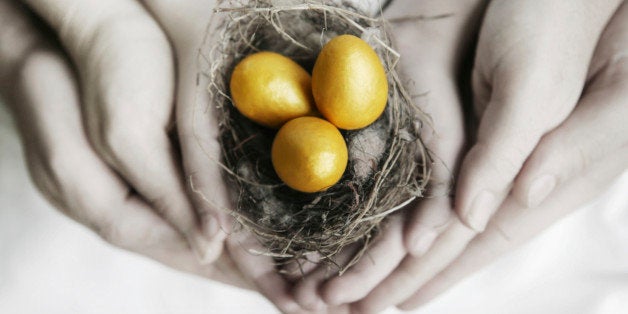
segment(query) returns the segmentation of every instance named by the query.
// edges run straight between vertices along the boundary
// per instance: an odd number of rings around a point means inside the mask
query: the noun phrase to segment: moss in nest
[[[240,226],[252,232],[268,250],[263,253],[275,257],[280,261],[302,261],[314,252],[320,256],[320,261],[337,266],[341,273],[358,260],[387,217],[411,201],[422,197],[428,180],[431,160],[419,137],[419,129],[426,117],[415,106],[401,82],[395,69],[399,56],[393,49],[385,21],[380,18],[367,16],[349,5],[330,6],[319,2],[289,1],[274,2],[259,0],[249,4],[232,1],[219,2],[208,30],[208,37],[200,53],[206,67],[201,69],[209,81],[210,104],[205,104],[218,112],[225,178],[230,184],[234,195],[233,217]],[[245,118],[234,108],[229,95],[229,80],[234,67],[245,56],[260,51],[273,51],[288,56],[310,71],[322,46],[332,38],[341,34],[352,34],[362,38],[374,48],[387,71],[389,93],[386,111],[376,122],[362,130],[343,132],[349,148],[349,165],[340,182],[323,192],[308,194],[295,191],[282,184],[272,167],[270,150],[275,131],[257,125]],[[334,258],[340,250],[357,242],[360,247],[350,261],[341,265]]]

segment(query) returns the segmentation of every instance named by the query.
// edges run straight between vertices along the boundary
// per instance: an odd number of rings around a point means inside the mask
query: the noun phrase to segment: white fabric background
[[[41,198],[30,182],[22,158],[20,145],[6,109],[0,103],[0,313],[15,314],[151,313],[276,313],[271,305],[256,294],[177,272],[141,257],[110,247],[86,229],[58,213]],[[628,313],[628,171],[606,195],[558,223],[529,243],[467,279],[416,313],[549,313],[577,313],[613,314]],[[392,309],[386,313],[398,313]]]

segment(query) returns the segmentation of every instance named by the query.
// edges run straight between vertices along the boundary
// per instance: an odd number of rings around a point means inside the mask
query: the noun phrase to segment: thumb
[[[147,1],[146,6],[161,24],[171,41],[176,55],[177,77],[175,113],[183,163],[189,193],[193,203],[201,218],[204,230],[219,228],[229,233],[233,222],[229,214],[230,196],[222,178],[222,151],[219,140],[218,122],[210,103],[209,94],[205,88],[208,84],[207,77],[199,73],[203,68],[208,66],[205,59],[201,60],[199,52],[207,31],[207,23],[210,19],[211,10],[215,5],[215,1],[210,0],[177,2],[162,1]],[[220,232],[215,236],[224,239],[226,233]],[[171,14],[176,9],[177,14]]]
[[[104,2],[96,0],[67,0],[43,1],[27,0],[28,4],[45,19],[58,33],[61,41],[76,64],[80,74],[83,92],[82,114],[86,131],[92,146],[117,174],[150,204],[152,209],[173,225],[188,241],[197,253],[202,263],[208,263],[219,257],[222,249],[222,236],[216,236],[219,227],[205,228],[214,225],[205,215],[197,215],[188,198],[181,178],[176,149],[169,136],[169,127],[172,117],[173,83],[174,69],[169,43],[159,26],[141,4],[135,1],[115,0]]]
[[[617,7],[615,3],[592,9],[589,4],[578,1],[561,4],[550,1],[541,3],[535,2],[494,2],[489,7],[480,36],[474,72],[474,93],[480,109],[485,108],[481,118],[476,142],[465,158],[462,164],[456,194],[456,209],[462,221],[478,232],[483,231],[491,216],[509,193],[515,179],[525,161],[544,135],[564,121],[574,108],[584,85],[589,63],[598,38],[610,17]],[[553,182],[541,182],[540,190]],[[545,6],[547,10],[538,10],[540,6]]]

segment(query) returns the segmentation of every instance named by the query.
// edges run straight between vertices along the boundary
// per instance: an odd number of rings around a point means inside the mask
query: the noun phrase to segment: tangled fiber
[[[210,107],[218,112],[223,159],[224,175],[233,193],[234,207],[231,213],[238,225],[253,233],[268,251],[260,253],[274,257],[279,262],[294,261],[301,262],[314,253],[325,263],[336,266],[340,273],[359,260],[387,217],[423,195],[429,178],[431,159],[419,136],[419,132],[426,118],[413,103],[412,98],[405,89],[395,69],[400,56],[393,49],[386,22],[381,18],[367,15],[349,4],[314,1],[284,1],[259,0],[255,1],[219,1],[208,29],[208,37],[200,53],[207,68],[200,69],[209,80]],[[345,173],[339,183],[322,192],[308,194],[295,191],[283,184],[274,172],[270,155],[272,142],[276,131],[259,126],[242,116],[233,106],[228,88],[231,74],[236,64],[248,55],[260,51],[272,51],[280,53],[294,60],[310,72],[322,46],[333,37],[343,34],[350,34],[360,37],[373,47],[385,67],[389,84],[388,102],[384,113],[375,123],[361,130],[343,132],[349,151],[349,162]],[[339,263],[335,257],[341,250],[351,244],[359,247],[348,262]]]

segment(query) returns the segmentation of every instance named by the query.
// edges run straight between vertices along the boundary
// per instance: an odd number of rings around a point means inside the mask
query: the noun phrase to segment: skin
[[[535,208],[527,209],[516,194],[509,196],[499,210],[495,220],[490,223],[486,232],[472,240],[465,251],[444,270],[429,281],[399,307],[407,310],[415,308],[429,301],[449,287],[511,249],[535,235],[540,230],[569,213],[583,203],[603,192],[620,174],[628,169],[628,128],[622,120],[628,113],[628,65],[628,3],[624,2],[604,31],[597,46],[587,74],[586,88],[574,111],[566,121],[542,139],[539,147],[526,162],[517,180],[525,180],[541,172],[556,172],[561,183],[542,204]]]
[[[129,190],[182,233],[194,249],[202,262],[208,263],[220,256],[221,240],[211,240],[220,235],[217,223],[201,209],[195,210],[186,193],[185,177],[180,165],[177,149],[171,140],[173,133],[174,64],[169,42],[158,24],[138,2],[121,0],[103,2],[94,0],[86,1],[64,0],[60,1],[23,1],[50,25],[68,54],[72,63],[76,67],[81,89],[81,116],[90,145],[105,163],[118,174]]]
[[[560,49],[571,49],[575,59],[534,58],[544,52],[543,45],[534,45],[533,39],[551,35],[551,31],[528,35],[528,44],[522,45],[518,43],[527,41],[514,41],[513,48],[502,50],[503,55],[489,55],[485,47],[500,38],[493,51],[507,45],[502,39],[517,38],[513,35],[497,35],[490,33],[496,30],[510,34],[513,30],[493,23],[493,14],[504,15],[503,6],[510,7],[514,2],[495,2],[488,9],[481,34],[473,77],[476,104],[481,104],[483,90],[478,89],[478,79],[483,72],[482,67],[499,70],[490,73],[495,76],[490,80],[502,84],[497,90],[511,97],[520,97],[521,90],[512,86],[541,87],[533,84],[527,76],[517,67],[524,62],[532,62],[529,66],[533,69],[544,69],[541,73],[551,78],[558,74],[550,72],[565,69],[574,71],[559,77],[570,77],[574,80],[554,81],[554,88],[559,88],[559,105],[568,106],[570,86],[581,91],[587,78],[587,67],[589,80],[577,110],[558,109],[554,112],[546,110],[541,115],[539,106],[525,106],[506,109],[489,104],[484,109],[476,107],[477,113],[482,113],[477,141],[481,141],[483,132],[497,136],[506,136],[517,125],[505,122],[517,121],[516,117],[507,117],[513,111],[521,113],[518,117],[531,121],[530,116],[552,116],[560,120],[560,114],[568,116],[542,138],[517,174],[514,191],[500,206],[505,210],[497,215],[496,223],[491,232],[482,233],[475,241],[496,247],[501,244],[501,251],[512,247],[535,234],[563,215],[600,193],[626,168],[625,129],[618,117],[622,115],[619,105],[605,112],[607,121],[591,119],[605,111],[599,105],[609,102],[617,102],[619,89],[596,90],[599,71],[594,70],[612,61],[613,66],[607,67],[611,73],[600,85],[617,84],[624,79],[617,74],[617,68],[622,69],[623,52],[616,52],[609,58],[598,59],[597,54],[591,63],[592,50],[590,40],[597,40],[600,34],[578,35],[573,42],[556,42]],[[407,256],[394,271],[363,299],[352,306],[353,310],[360,313],[376,312],[394,304],[406,309],[412,308],[421,301],[413,302],[412,298],[422,299],[421,287],[440,272],[457,257],[484,227],[468,219],[468,215],[461,214],[461,219],[454,217],[445,232],[439,236],[431,249],[421,258]],[[525,190],[526,179],[547,169],[560,174],[577,174],[581,176],[561,176],[563,184],[547,195],[547,203],[534,206],[522,200],[520,190]],[[333,285],[360,286],[370,282],[371,273],[386,270],[376,264],[362,270],[362,276],[337,278],[322,286],[322,297],[343,293],[340,289],[328,293]],[[460,188],[466,184],[463,177],[465,166],[463,162],[456,197],[456,206],[465,202],[459,200],[469,194],[469,189]],[[475,250],[476,258],[486,261],[496,256],[487,256],[485,246],[483,251]],[[600,32],[604,29],[606,15],[602,13],[599,20],[589,21],[591,26],[602,25]],[[593,127],[605,126],[604,131],[595,131],[601,136],[588,141],[583,139],[591,136]],[[380,249],[390,256],[395,256],[398,246],[391,246],[387,249]],[[541,67],[542,62],[563,62],[561,67]],[[525,23],[526,9],[509,9],[524,16],[516,20]],[[593,161],[610,153],[613,157],[594,165]],[[477,143],[464,160],[474,160]],[[476,263],[469,263],[465,269],[469,271],[478,267]],[[586,64],[582,81],[576,74]],[[443,273],[441,281],[446,281],[453,271]],[[583,105],[592,102],[592,97],[596,97],[597,106]],[[521,34],[521,27],[511,25],[515,32]],[[515,144],[521,139],[516,137],[506,143]],[[480,174],[479,178],[485,180],[490,173]],[[503,113],[492,116],[490,110]],[[485,66],[492,61],[497,62],[492,66]],[[509,99],[502,95],[496,99]],[[378,260],[374,252],[371,259]],[[530,110],[525,115],[520,110]],[[505,169],[498,169],[497,173],[502,173]],[[474,166],[473,171],[483,168]],[[495,25],[487,30],[486,25]],[[456,263],[459,268],[464,262]],[[581,29],[569,28],[575,32]],[[574,137],[571,131],[580,135]],[[557,50],[564,56],[565,51]],[[570,46],[580,42],[580,46]],[[588,130],[584,125],[592,125]],[[506,227],[500,224],[501,218]],[[610,6],[614,13],[616,7]],[[530,213],[530,217],[521,213]],[[508,91],[516,93],[511,96]],[[416,227],[411,225],[409,231]]]
[[[217,129],[211,112],[196,104],[206,101],[206,93],[197,94],[197,53],[206,32],[205,26],[214,1],[191,1],[176,3],[157,1],[145,4],[129,1],[106,2],[65,0],[61,1],[24,1],[51,26],[69,55],[65,56],[55,47],[51,69],[40,71],[38,66],[28,74],[29,80],[11,101],[22,132],[32,174],[43,194],[62,211],[91,228],[113,245],[148,256],[172,267],[259,291],[285,313],[304,313],[292,299],[289,292],[291,284],[275,271],[272,258],[251,254],[250,250],[265,251],[247,232],[240,232],[225,239],[232,223],[225,209],[230,207],[225,187],[222,183],[219,165],[211,161],[219,160],[220,148],[216,139]],[[134,145],[136,141],[145,141],[139,154],[143,157],[139,181],[131,181],[133,173],[125,173],[124,163],[130,165],[139,158],[124,151]],[[22,52],[9,51],[8,55],[25,56],[7,63],[6,77],[29,68],[24,65],[38,59]],[[169,205],[157,206],[141,191],[149,191],[153,183],[179,185],[163,187]],[[72,105],[66,110],[49,110],[56,114],[48,114],[44,105],[55,104],[43,96],[54,91],[63,91],[57,102]],[[176,121],[181,157],[171,150],[173,143],[163,143],[160,136],[168,133]],[[175,206],[177,197],[189,197],[188,206]],[[172,158],[160,163],[152,164],[153,154]],[[2,82],[7,94],[15,89],[10,79]],[[104,134],[105,139],[119,139],[101,146],[98,137]],[[166,167],[166,161],[184,165],[183,169]],[[52,90],[35,90],[37,86],[47,84]],[[155,151],[155,147],[168,147],[170,153]],[[60,73],[52,79],[40,72]],[[24,34],[37,33],[37,29],[31,26]],[[7,7],[15,7],[15,2],[4,0]],[[90,109],[103,116],[96,114],[90,119]],[[171,12],[178,12],[187,18],[183,19]],[[146,90],[139,95],[129,91]],[[346,311],[346,307],[334,309],[339,312]],[[77,76],[71,70],[71,65],[77,69]],[[207,86],[202,77],[199,86]],[[130,171],[140,171],[132,166],[128,166]],[[104,121],[115,122],[92,126]],[[76,137],[66,137],[66,133],[71,133]],[[117,151],[125,156],[114,156]]]
[[[15,1],[1,0],[0,5],[1,24],[0,41],[0,92],[11,110],[21,135],[27,162],[31,177],[44,196],[63,213],[92,229],[108,242],[118,247],[144,255],[176,269],[249,289],[253,286],[241,276],[227,255],[222,256],[212,265],[201,265],[184,235],[164,217],[159,215],[140,195],[129,192],[130,186],[111,165],[107,163],[90,142],[85,122],[82,118],[82,104],[79,91],[80,81],[73,69],[69,59],[55,42],[50,42],[49,30],[44,29],[27,8]]]
[[[228,232],[229,218],[218,209],[227,207],[224,185],[215,183],[220,169],[207,166],[207,158],[219,155],[211,115],[198,110],[196,96],[196,52],[205,30],[206,12],[212,1],[149,1],[140,6],[132,1],[113,1],[98,10],[98,1],[32,1],[25,1],[57,31],[70,61],[56,49],[44,54],[10,52],[2,59],[3,95],[9,95],[23,135],[32,174],[48,198],[70,216],[91,227],[113,244],[147,255],[179,269],[215,275],[212,267],[201,267],[188,245],[194,248],[201,262],[228,261],[222,272],[260,290],[284,312],[300,311],[288,292],[292,285],[276,273],[270,259],[250,256],[241,246],[254,247],[252,239],[243,233],[224,242],[225,232],[210,232],[213,220]],[[409,211],[405,227],[397,217],[369,253],[373,261],[387,257],[387,263],[362,263],[342,277],[327,282],[316,269],[295,288],[296,299],[305,307],[324,308],[323,299],[332,304],[354,302],[350,309],[356,312],[376,311],[392,305],[413,308],[496,256],[485,254],[492,248],[501,253],[521,242],[600,192],[626,167],[626,129],[621,123],[625,85],[625,48],[601,44],[620,41],[606,32],[594,57],[595,45],[619,2],[555,1],[493,1],[487,11],[477,51],[472,84],[480,129],[460,170],[455,202],[437,185],[433,187],[435,197]],[[410,15],[409,7],[426,16],[454,12],[453,17],[427,22],[406,22],[395,25],[398,37],[422,39],[414,41],[400,40],[399,50],[417,58],[406,60],[405,75],[415,82],[415,93],[430,92],[423,109],[433,116],[436,133],[425,135],[431,148],[447,167],[435,168],[435,178],[443,182],[456,172],[464,137],[456,75],[469,51],[467,40],[475,33],[484,2],[425,1],[417,4],[396,0],[386,14]],[[534,180],[550,172],[557,181],[546,197],[530,197]],[[124,92],[127,73],[140,74],[148,92],[143,96]],[[177,156],[167,135],[176,116],[184,170],[178,169]],[[138,58],[118,68],[116,57],[127,53]],[[485,189],[492,196],[476,210],[475,199]],[[9,73],[22,73],[19,84],[6,79]],[[154,202],[154,195],[174,195],[172,200]],[[162,149],[147,156],[143,144]],[[111,53],[99,55],[91,47],[111,49]],[[119,31],[131,24],[140,34]],[[146,37],[146,46],[127,44]],[[348,296],[346,286],[363,288]],[[150,123],[135,121],[136,117],[151,117]],[[155,163],[138,164],[158,154]],[[56,88],[36,91],[53,81]],[[151,71],[165,71],[153,81]],[[597,139],[590,134],[615,134]],[[70,69],[69,63],[77,68],[78,78]],[[133,151],[146,158],[137,158],[126,150]],[[347,306],[327,310],[348,311]],[[193,181],[196,191],[187,189]],[[488,221],[498,207],[494,221]],[[461,218],[450,214],[454,208]],[[151,67],[152,63],[171,66]]]
[[[456,210],[464,223],[479,232],[483,231],[491,216],[514,187],[515,193],[522,203],[530,207],[537,207],[560,182],[555,173],[538,173],[534,176],[516,179],[524,164],[531,156],[535,150],[542,149],[540,141],[572,115],[585,85],[590,61],[599,38],[609,20],[622,1],[605,1],[601,3],[586,1],[553,1],[492,1],[489,7],[480,35],[473,75],[473,85],[475,110],[480,119],[478,132],[473,146],[466,155],[459,173],[456,194]]]
[[[419,4],[409,1],[394,1],[385,13],[385,18],[395,21],[392,25],[398,51],[403,57],[398,68],[405,79],[410,81],[410,95],[418,95],[415,102],[431,117],[433,128],[426,127],[422,135],[428,147],[439,159],[435,164],[432,175],[433,184],[429,187],[429,194],[433,196],[410,207],[407,212],[394,217],[367,253],[370,258],[364,258],[340,277],[331,276],[323,269],[314,271],[298,283],[294,293],[297,300],[304,308],[321,310],[330,305],[353,303],[365,297],[405,260],[423,254],[437,235],[447,229],[454,214],[453,201],[448,190],[452,174],[460,160],[465,141],[465,133],[462,100],[456,78],[464,65],[464,57],[471,52],[471,35],[479,28],[480,15],[485,5],[485,1],[466,1],[462,3],[453,1],[423,1]],[[432,20],[405,19],[409,16],[436,16],[453,13],[451,17]],[[422,42],[430,42],[430,45],[421,45]]]

